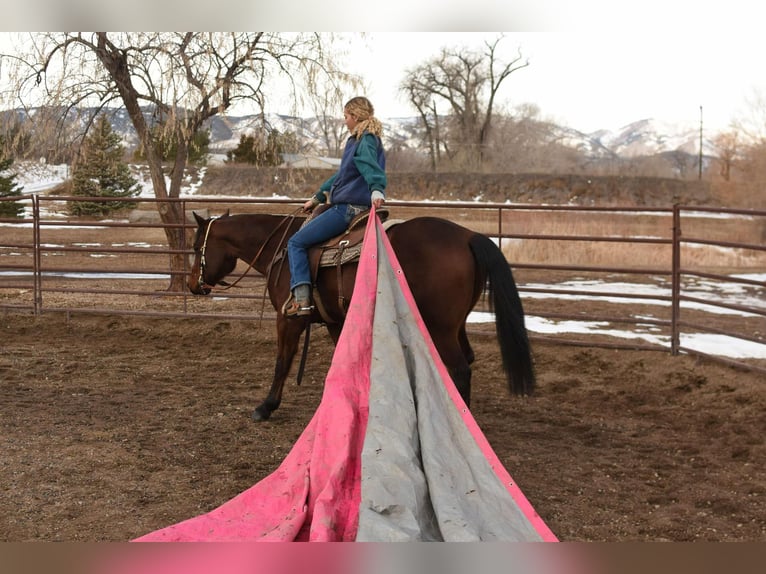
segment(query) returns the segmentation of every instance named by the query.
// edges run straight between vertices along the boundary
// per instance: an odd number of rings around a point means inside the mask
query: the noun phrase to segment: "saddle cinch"
[[[324,242],[310,248],[308,254],[312,278],[315,280],[321,267],[333,267],[337,268],[338,290],[338,304],[345,315],[349,302],[343,292],[342,273],[342,266],[359,260],[367,222],[371,211],[367,210],[355,216],[351,221],[346,231]],[[322,318],[327,322],[331,322],[315,284],[312,284],[312,291],[313,300]],[[388,220],[389,211],[384,209],[377,209],[376,213],[386,230],[402,220]],[[322,205],[314,209],[312,217],[318,215],[326,207]]]

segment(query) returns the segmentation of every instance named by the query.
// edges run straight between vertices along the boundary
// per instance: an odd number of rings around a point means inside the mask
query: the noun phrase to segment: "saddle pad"
[[[342,249],[339,247],[325,248],[322,253],[319,263],[319,267],[332,267],[345,264],[352,261],[358,260],[361,253],[362,247],[361,243],[356,244]]]
[[[345,264],[359,259],[363,243],[360,241],[352,245],[342,248],[338,246],[328,247],[324,247],[319,262],[319,267],[331,267]],[[391,227],[405,220],[400,219],[389,219],[382,223],[384,230],[388,230]]]

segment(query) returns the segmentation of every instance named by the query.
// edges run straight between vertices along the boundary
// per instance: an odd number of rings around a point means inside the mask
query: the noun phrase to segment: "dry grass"
[[[503,243],[503,251],[511,263],[542,263],[554,265],[568,265],[643,269],[670,268],[672,260],[672,216],[668,213],[638,212],[600,212],[526,211],[508,212],[503,221],[503,234],[540,235],[588,238],[583,240],[563,239],[506,239]],[[766,217],[717,217],[702,213],[682,213],[681,225],[682,239],[681,261],[683,267],[711,270],[763,271],[766,267],[766,252],[758,249],[735,248],[693,243],[692,239],[764,246],[766,235]],[[641,242],[641,239],[660,240],[668,243]],[[613,240],[625,237],[625,242]],[[630,241],[626,238],[639,238]]]

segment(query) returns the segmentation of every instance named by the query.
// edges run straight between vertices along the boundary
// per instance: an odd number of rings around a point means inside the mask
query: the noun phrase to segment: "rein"
[[[206,263],[206,258],[205,253],[209,235],[213,222],[218,218],[214,216],[215,217],[211,217],[207,227],[205,231],[205,235],[201,249],[199,274],[197,283],[199,287],[204,288],[209,288],[212,290],[215,286],[207,285],[204,281],[204,271]]]
[[[266,283],[267,287],[272,267],[280,248],[284,241],[291,222],[302,208],[299,208],[290,214],[284,217],[282,221],[277,225],[262,244],[258,251],[250,262],[245,270],[233,283],[223,285],[222,288],[217,289],[215,285],[209,285],[204,282],[205,255],[209,234],[213,224],[217,217],[212,217],[206,229],[204,240],[201,248],[200,271],[198,282],[200,286],[209,288],[213,292],[222,292],[234,287],[253,269],[268,243],[281,227],[286,223],[282,236],[275,251],[275,255],[269,265],[266,275]]]

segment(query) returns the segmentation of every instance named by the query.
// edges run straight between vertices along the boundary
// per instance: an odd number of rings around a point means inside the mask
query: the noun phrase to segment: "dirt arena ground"
[[[0,407],[0,541],[124,541],[215,508],[275,470],[307,424],[321,398],[323,380],[331,358],[329,339],[323,329],[314,330],[306,377],[301,387],[289,380],[282,406],[267,423],[253,423],[250,412],[265,395],[273,367],[274,325],[241,321],[49,314],[38,317],[9,313],[0,315],[0,376],[2,392]],[[494,337],[472,336],[476,357],[472,412],[501,460],[553,532],[564,541],[766,541],[766,383],[762,376],[685,356],[673,357],[663,352],[614,350],[534,343],[539,390],[535,397],[511,398],[505,387]]]

